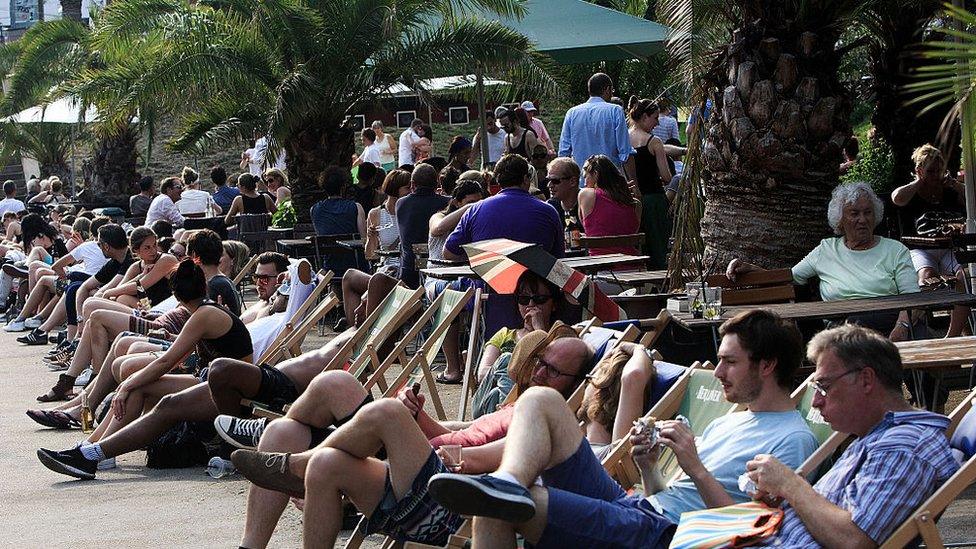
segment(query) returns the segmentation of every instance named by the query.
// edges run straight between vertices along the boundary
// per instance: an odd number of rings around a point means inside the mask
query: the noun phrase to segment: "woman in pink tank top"
[[[579,210],[585,233],[587,237],[625,235],[638,233],[640,224],[641,203],[633,196],[623,176],[609,158],[603,155],[595,155],[587,160],[583,168],[586,186],[579,193]],[[618,253],[636,255],[638,251],[632,247],[609,247],[605,248],[589,248],[590,256]]]

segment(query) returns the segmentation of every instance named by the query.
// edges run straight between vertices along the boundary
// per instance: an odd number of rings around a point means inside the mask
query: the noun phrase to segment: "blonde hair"
[[[924,168],[932,164],[933,162],[938,161],[945,167],[945,159],[943,153],[937,148],[928,143],[915,149],[912,154],[911,158],[915,165],[916,169]]]
[[[250,259],[250,250],[248,246],[242,242],[235,240],[225,240],[222,244],[225,252],[230,256],[232,261],[231,266],[231,273],[228,278],[235,279]]]
[[[272,168],[265,171],[263,175],[266,178],[270,176],[277,178],[282,181],[281,185],[287,187],[289,183],[287,175],[284,171],[276,168]]]
[[[612,432],[619,402],[623,370],[631,357],[620,348],[603,357],[590,374],[590,384],[596,391],[586,392],[577,414],[577,419],[585,424],[595,422]]]

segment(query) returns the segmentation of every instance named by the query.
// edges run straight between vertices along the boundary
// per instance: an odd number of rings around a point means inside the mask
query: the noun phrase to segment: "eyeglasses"
[[[535,365],[533,370],[537,369],[541,366],[545,369],[546,377],[551,378],[563,377],[578,378],[577,374],[566,373],[559,370],[547,362],[540,356],[534,357]]]
[[[565,177],[546,177],[545,180],[547,184],[558,184],[563,181],[570,179],[571,178]]]
[[[261,274],[252,274],[253,278],[257,281],[269,281],[276,278],[278,277],[275,275]]]
[[[517,295],[516,299],[519,305],[529,305],[531,301],[537,305],[540,305],[545,303],[552,299],[552,295],[545,295],[537,294],[535,295]]]
[[[836,381],[852,373],[860,372],[862,368],[855,368],[833,377],[817,380],[808,381],[808,386],[815,391],[822,397],[826,397],[829,390]]]

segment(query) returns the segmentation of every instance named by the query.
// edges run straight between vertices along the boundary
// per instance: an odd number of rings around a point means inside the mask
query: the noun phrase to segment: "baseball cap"
[[[525,101],[521,103],[520,107],[526,111],[537,112],[537,110],[532,101]]]
[[[498,106],[494,111],[494,115],[497,120],[503,117],[508,116],[510,112],[508,108],[504,106]]]

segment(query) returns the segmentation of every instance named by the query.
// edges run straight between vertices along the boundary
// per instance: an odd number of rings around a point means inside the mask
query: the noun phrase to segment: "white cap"
[[[521,103],[520,107],[526,111],[538,112],[537,111],[537,110],[533,103],[530,101],[525,101]]]

